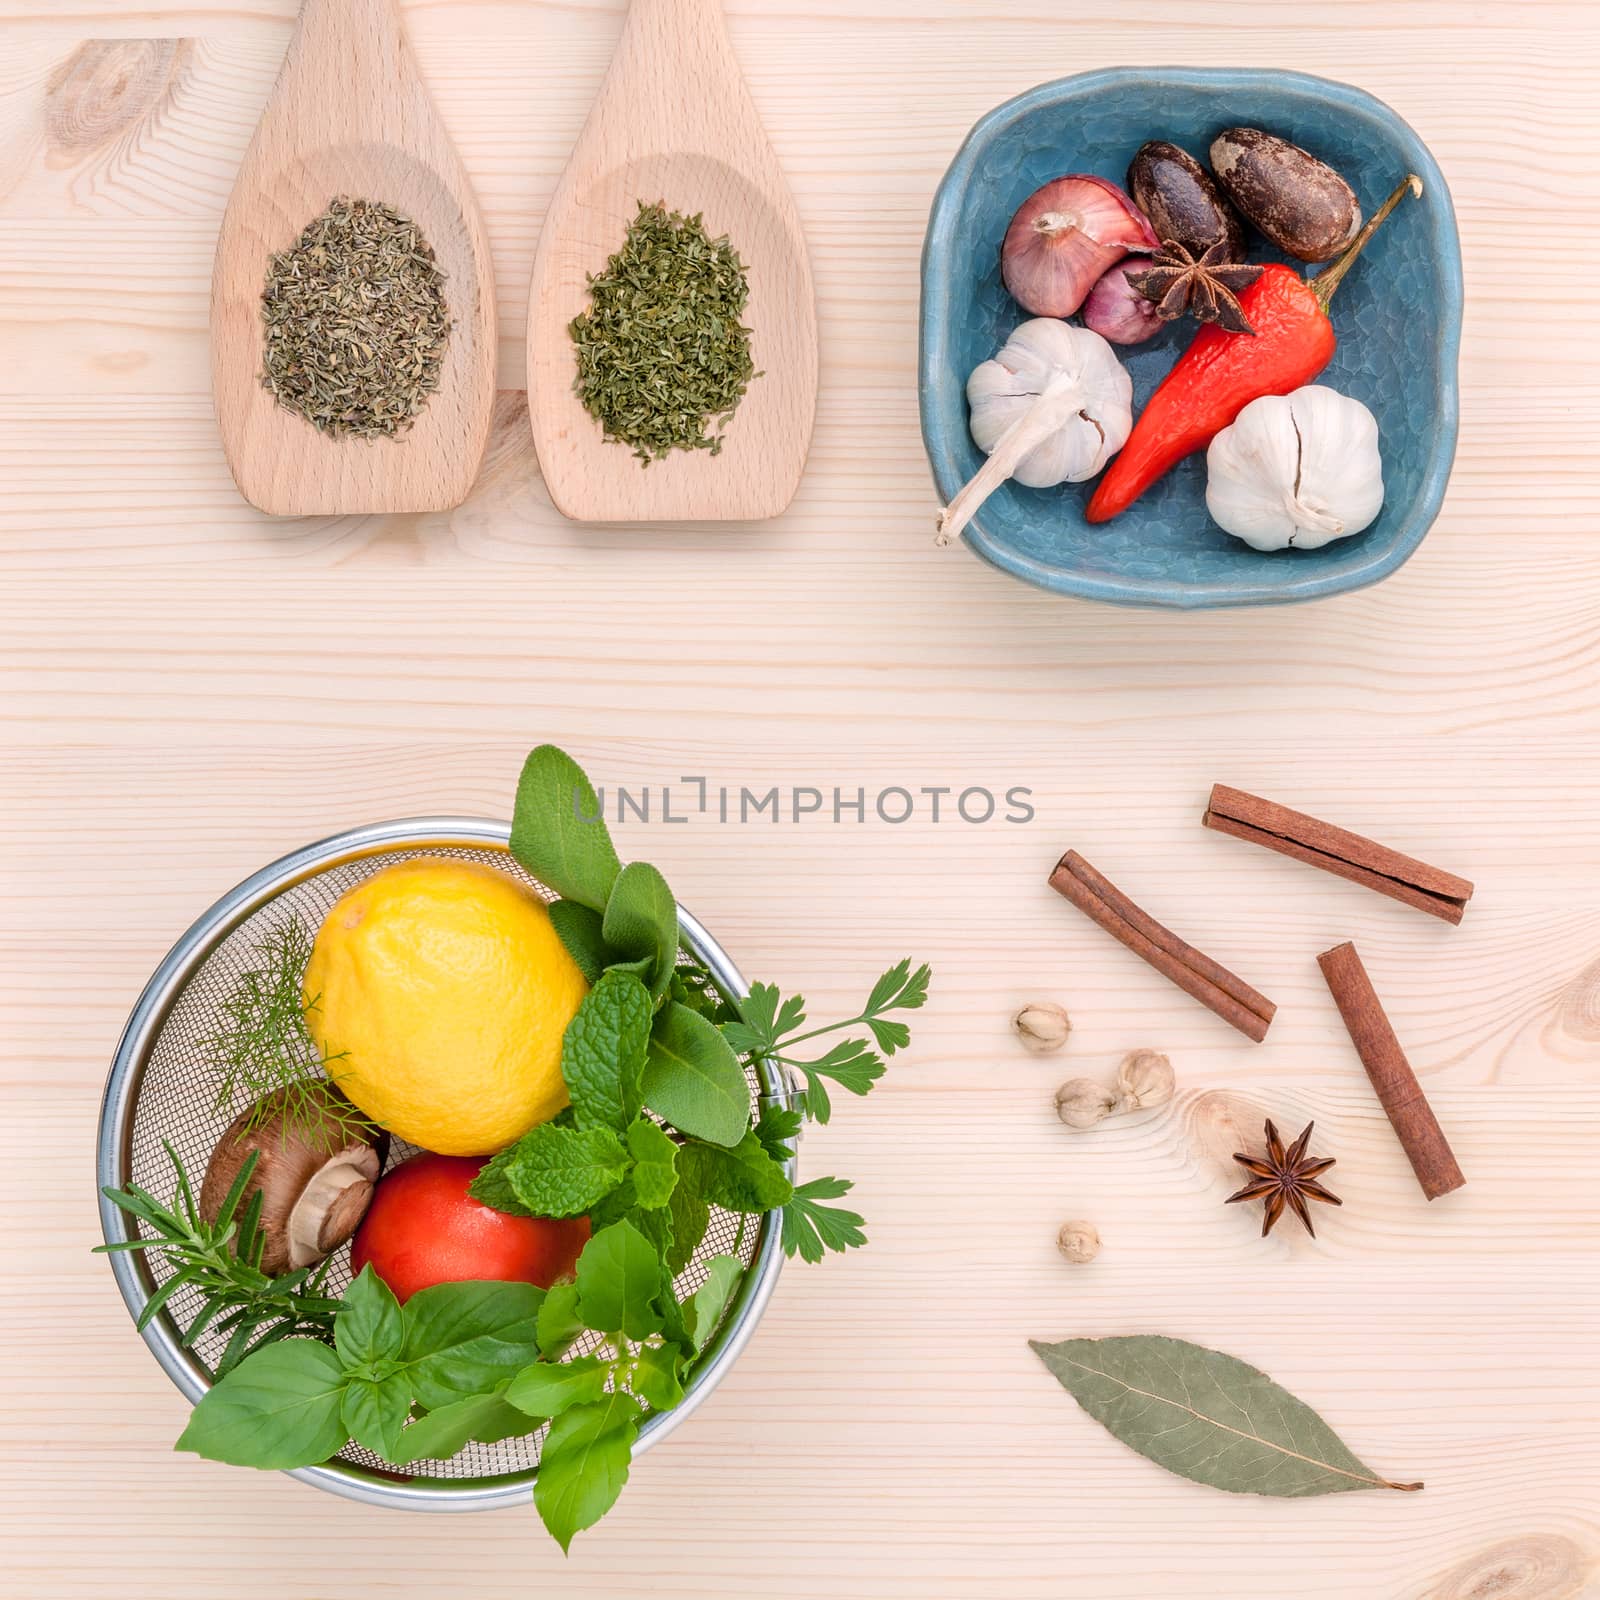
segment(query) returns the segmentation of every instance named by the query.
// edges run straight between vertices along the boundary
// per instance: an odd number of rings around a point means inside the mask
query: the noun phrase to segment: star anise
[[[1162,320],[1175,320],[1187,313],[1202,322],[1215,322],[1231,332],[1253,334],[1254,330],[1246,318],[1236,295],[1260,278],[1263,267],[1227,261],[1228,241],[1218,240],[1197,259],[1178,241],[1164,241],[1147,271],[1127,274],[1128,281],[1136,291],[1155,304]]]
[[[1227,1203],[1263,1198],[1265,1202],[1262,1236],[1266,1237],[1287,1206],[1294,1211],[1313,1238],[1315,1233],[1306,1201],[1308,1197],[1327,1204],[1342,1205],[1342,1201],[1315,1180],[1335,1164],[1335,1158],[1308,1158],[1306,1152],[1315,1123],[1309,1124],[1287,1150],[1270,1118],[1265,1124],[1267,1155],[1264,1161],[1239,1152],[1232,1157],[1253,1176],[1247,1185],[1229,1197]]]

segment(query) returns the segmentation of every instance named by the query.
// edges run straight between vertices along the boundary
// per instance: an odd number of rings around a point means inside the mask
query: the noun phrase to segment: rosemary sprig
[[[162,1142],[175,1173],[175,1193],[169,1205],[162,1205],[148,1190],[131,1183],[124,1189],[105,1187],[101,1192],[155,1235],[95,1247],[97,1253],[153,1250],[175,1271],[147,1300],[136,1325],[142,1331],[181,1287],[193,1286],[206,1298],[199,1312],[181,1334],[183,1347],[191,1348],[206,1329],[230,1336],[214,1375],[219,1379],[253,1351],[291,1336],[309,1336],[328,1341],[340,1300],[323,1293],[333,1258],[272,1278],[259,1269],[265,1240],[259,1226],[263,1195],[257,1188],[240,1216],[240,1204],[259,1156],[255,1151],[245,1160],[213,1223],[206,1222],[199,1213],[190,1181],[175,1149]]]

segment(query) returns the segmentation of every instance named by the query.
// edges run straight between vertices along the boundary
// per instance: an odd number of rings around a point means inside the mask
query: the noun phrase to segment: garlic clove
[[[1126,194],[1114,184],[1087,174],[1072,174],[1055,179],[1035,191],[1015,213],[1002,245],[1002,277],[1006,287],[1022,307],[1037,316],[1065,317],[1077,312],[1104,271],[1134,248],[1154,249],[1159,242],[1149,224]]]

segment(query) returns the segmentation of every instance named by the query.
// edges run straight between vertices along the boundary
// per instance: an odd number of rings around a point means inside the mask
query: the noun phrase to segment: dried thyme
[[[261,302],[265,336],[263,383],[279,403],[333,437],[392,437],[408,428],[437,387],[450,324],[442,287],[445,277],[415,222],[385,204],[340,196],[304,230],[295,245],[271,258]]]
[[[698,214],[690,217],[642,202],[622,245],[601,274],[589,276],[591,307],[569,324],[579,363],[575,391],[610,439],[626,444],[646,466],[675,449],[721,451],[725,425],[754,376],[749,331],[741,322],[749,294],[745,268],[726,236],[711,241]]]

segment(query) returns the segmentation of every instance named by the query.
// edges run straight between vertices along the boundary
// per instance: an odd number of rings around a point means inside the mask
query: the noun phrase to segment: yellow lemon
[[[336,901],[318,932],[304,978],[307,1022],[317,1047],[340,1058],[328,1068],[350,1100],[377,1123],[403,1139],[443,1155],[480,1155],[496,1151],[567,1106],[568,1096],[560,1068],[562,1036],[588,988],[538,896],[505,874],[482,864],[420,857],[383,869]]]

